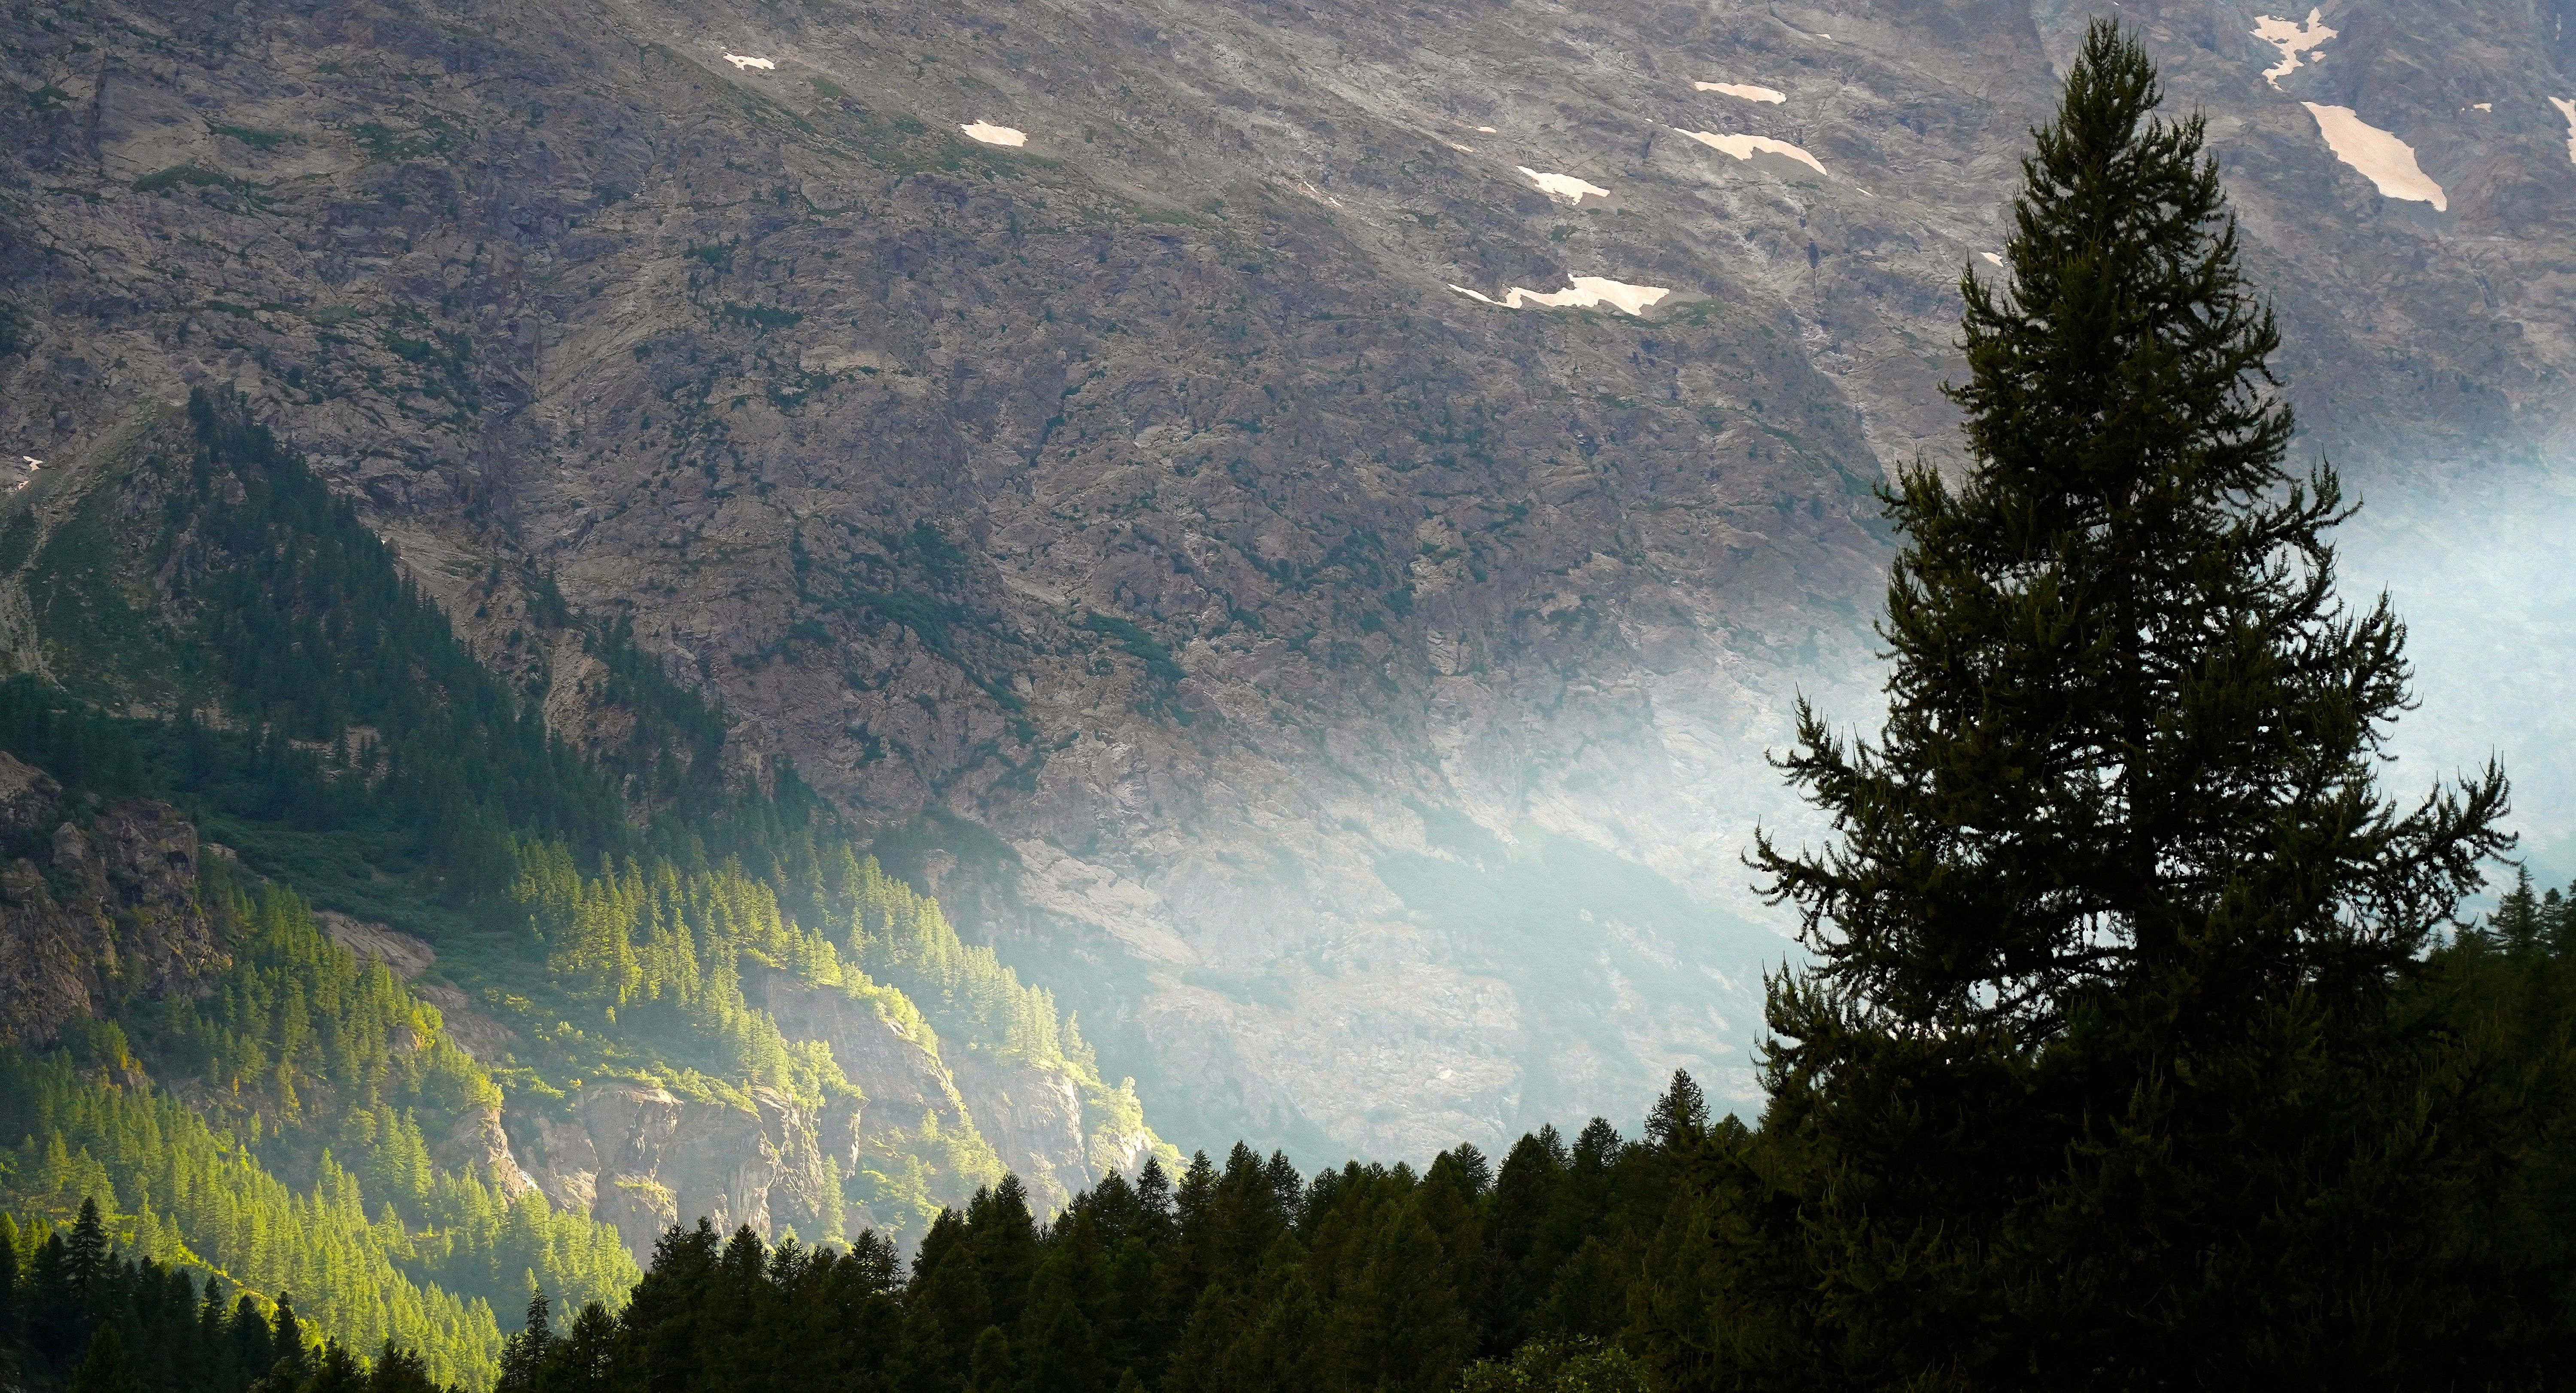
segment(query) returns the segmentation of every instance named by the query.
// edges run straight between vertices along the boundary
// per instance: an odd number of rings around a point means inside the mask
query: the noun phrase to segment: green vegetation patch
[[[230,137],[263,152],[273,150],[294,138],[287,133],[227,124],[211,124],[208,128],[212,133]]]
[[[259,186],[248,181],[191,163],[168,168],[141,176],[133,181],[131,188],[138,193],[157,193],[179,188],[212,188],[254,197]]]
[[[756,333],[766,333],[773,330],[793,327],[805,317],[803,313],[764,306],[727,302],[720,313],[727,321],[751,327]]]
[[[367,153],[372,162],[391,163],[443,155],[458,144],[464,133],[440,119],[432,118],[413,129],[401,130],[382,122],[363,122],[348,127],[347,132]]]

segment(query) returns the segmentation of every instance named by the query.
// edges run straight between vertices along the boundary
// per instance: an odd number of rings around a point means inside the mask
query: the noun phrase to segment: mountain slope
[[[620,733],[590,756],[545,731],[542,689],[522,699],[470,657],[369,532],[265,432],[200,393],[105,470],[55,473],[11,502],[16,571],[50,674],[0,682],[0,1129],[21,1140],[0,1163],[0,1205],[40,1231],[96,1200],[131,1252],[201,1269],[268,1298],[293,1290],[332,1336],[366,1349],[389,1337],[424,1352],[436,1377],[482,1387],[497,1371],[502,1323],[532,1284],[575,1303],[619,1300],[662,1233],[702,1218],[779,1238],[916,1240],[936,1215],[1014,1170],[1044,1208],[1101,1174],[1172,1154],[1048,994],[957,937],[935,902],[861,860],[784,765],[748,785],[682,760],[674,740],[704,708],[633,664],[618,632],[583,632]]]
[[[1760,969],[1790,951],[1749,902],[1735,854],[1758,817],[1803,830],[1761,758],[1796,690],[1866,720],[1866,627],[1884,557],[1867,488],[1915,453],[1948,454],[1957,277],[1998,247],[2013,159],[2090,7],[1954,0],[1867,6],[1251,6],[590,4],[69,7],[10,29],[8,268],[13,425],[46,470],[92,470],[189,383],[234,384],[388,535],[483,658],[545,692],[550,728],[583,738],[619,728],[591,706],[606,667],[548,615],[537,573],[576,608],[630,622],[638,649],[742,718],[721,760],[755,771],[779,753],[1013,964],[1045,975],[1178,1134],[1406,1154],[1583,1110],[1630,1116],[1679,1064],[1744,1100]],[[2563,5],[2343,3],[2291,70],[2255,9],[2155,0],[2118,9],[2146,33],[2179,103],[2207,109],[2257,270],[2281,298],[2293,399],[2369,494],[2564,470],[2576,171],[2553,99],[2576,96]],[[2390,197],[2303,104],[2342,109],[2405,144],[2442,203]],[[1590,286],[1662,289],[1643,310],[1491,304]],[[9,602],[12,663],[42,668],[34,615]]]

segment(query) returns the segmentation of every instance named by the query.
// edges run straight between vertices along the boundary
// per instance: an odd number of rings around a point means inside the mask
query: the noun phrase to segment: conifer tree
[[[1704,1093],[1685,1070],[1676,1069],[1669,1087],[1649,1112],[1644,1131],[1649,1144],[1671,1151],[1685,1151],[1699,1146],[1706,1138],[1709,1122],[1709,1113]]]
[[[508,1386],[528,1387],[543,1364],[554,1342],[550,1326],[550,1302],[543,1290],[532,1283],[523,1328],[506,1339],[500,1363],[502,1383]]]
[[[139,1386],[130,1368],[122,1337],[113,1321],[100,1324],[90,1341],[84,1359],[69,1383],[69,1393],[139,1393]]]
[[[2497,946],[2510,955],[2526,956],[2546,949],[2548,936],[2540,900],[2535,894],[2528,867],[2517,868],[2516,885],[2501,897],[2491,920],[2490,932]]]
[[[2496,769],[2401,806],[2375,786],[2383,738],[2408,701],[2402,627],[2383,599],[2358,615],[2340,605],[2329,531],[2350,514],[2330,467],[2297,478],[2285,465],[2295,423],[2267,365],[2279,331],[2245,276],[2200,118],[2160,121],[2154,68],[2137,40],[2097,22],[2024,169],[2002,287],[1964,278],[1968,472],[1955,483],[1918,464],[1885,499],[1905,542],[1888,585],[1889,715],[1878,743],[1845,742],[1802,704],[1798,745],[1781,767],[1834,822],[1835,844],[1805,855],[1758,843],[1771,894],[1797,905],[1818,966],[1772,984],[1767,1170],[1749,1182],[1716,1320],[1666,1365],[1684,1379],[1730,1368],[1784,1385],[1960,1384],[2147,1385],[2345,1372],[2376,1383],[2422,1365],[2460,1313],[2428,1306],[2445,1172],[2428,1042],[2396,1016],[2392,990],[2498,849],[2506,785]]]
[[[94,1298],[106,1280],[110,1265],[109,1244],[100,1210],[94,1197],[84,1196],[67,1245],[66,1277],[73,1290],[85,1298]]]
[[[14,1217],[0,1211],[0,1349],[12,1347],[18,1339],[21,1325],[18,1251],[20,1236]]]
[[[311,1361],[302,1322],[296,1314],[291,1293],[282,1293],[277,1301],[273,1327],[274,1370],[292,1380],[301,1379],[309,1370]]]

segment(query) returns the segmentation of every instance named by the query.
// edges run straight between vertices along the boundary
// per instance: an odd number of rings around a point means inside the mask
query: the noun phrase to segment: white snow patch
[[[1444,141],[1445,145],[1455,151],[1472,154],[1474,150],[1468,146],[1454,142]]]
[[[2436,210],[2447,210],[2447,198],[2442,187],[2419,169],[2414,149],[2390,132],[2363,123],[2351,108],[2301,103],[2314,116],[2327,143],[2339,159],[2370,178],[2384,196],[2398,200],[2429,202]]]
[[[1023,131],[979,121],[959,126],[962,132],[978,142],[994,145],[1016,147],[1025,145],[1027,138]]]
[[[1607,199],[1611,192],[1573,176],[1553,173],[1544,173],[1525,167],[1516,167],[1518,171],[1530,179],[1551,197],[1579,206],[1586,196],[1595,196]]]
[[[1566,289],[1545,294],[1522,287],[1509,288],[1499,301],[1466,287],[1450,284],[1447,288],[1486,304],[1517,310],[1531,304],[1553,307],[1593,308],[1604,303],[1638,317],[1670,293],[1668,288],[1633,285],[1601,277],[1574,276]]]
[[[1785,94],[1774,89],[1754,85],[1700,81],[1694,81],[1694,89],[1700,91],[1713,91],[1754,102],[1785,103]]]
[[[2556,108],[2569,123],[2569,136],[2568,145],[2571,161],[2576,163],[2576,100],[2553,98],[2548,99],[2552,106]]]
[[[767,58],[729,53],[724,53],[722,58],[740,69],[773,70],[776,66],[775,62]]]
[[[1496,128],[1489,126],[1480,126],[1475,128],[1479,133],[1490,134],[1494,134],[1498,133]]]
[[[2005,263],[2001,255],[1991,252],[1983,252],[1979,254],[1986,260],[1992,264],[1999,267]]]
[[[2493,109],[2493,102],[2485,102],[2483,103],[2474,104],[2474,109],[2484,112],[2491,113]]]
[[[2274,46],[2281,53],[2281,61],[2263,74],[2269,84],[2277,90],[2280,86],[2280,79],[2303,66],[2301,54],[2314,52],[2329,40],[2337,37],[2338,31],[2323,26],[2321,9],[2313,9],[2305,23],[2271,16],[2259,16],[2253,35]],[[2309,62],[2322,60],[2319,56]]]
[[[1756,154],[1765,153],[1782,156],[1807,165],[1820,174],[1827,174],[1825,167],[1811,154],[1799,146],[1769,138],[1743,134],[1720,134],[1676,128],[1678,132],[1705,145],[1744,161],[1751,161]]]

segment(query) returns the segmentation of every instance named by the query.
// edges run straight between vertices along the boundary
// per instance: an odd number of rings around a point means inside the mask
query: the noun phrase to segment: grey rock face
[[[1061,1072],[1003,1063],[969,1055],[955,1061],[954,1073],[959,1093],[965,1098],[981,1132],[1028,1189],[1032,1203],[1042,1211],[1053,1210],[1099,1177],[1084,1130],[1081,1100],[1073,1082]],[[1123,1169],[1133,1170],[1140,1157]]]
[[[52,1042],[66,1022],[102,1007],[114,993],[148,998],[195,990],[229,963],[196,894],[198,843],[194,827],[166,804],[137,800],[109,806],[86,828],[62,821],[46,841],[51,882],[33,860],[21,856],[0,869],[0,1041],[40,1046]],[[9,756],[0,753],[0,816],[9,832],[24,835],[59,814],[55,781]]]
[[[816,1224],[824,1179],[812,1115],[768,1088],[754,1090],[752,1110],[680,1098],[655,1085],[608,1081],[580,1088],[558,1113],[512,1111],[505,1119],[514,1149],[533,1182],[557,1205],[584,1211],[616,1227],[640,1260],[671,1225],[706,1218],[721,1233],[745,1224],[766,1235],[776,1223]]]
[[[1745,1100],[1761,970],[1791,950],[1755,908],[1737,857],[1756,819],[1811,834],[1762,761],[1798,691],[1863,724],[1875,702],[1867,625],[1887,555],[1866,489],[1915,456],[1950,459],[1957,281],[2003,247],[2015,160],[2089,14],[2119,14],[2147,36],[2177,108],[2206,110],[2257,271],[2281,298],[2287,384],[2318,444],[2381,494],[2567,457],[2576,174],[2551,97],[2576,97],[2564,2],[2344,0],[2322,16],[2338,34],[2273,85],[2257,8],[2188,2],[1611,5],[602,5],[538,2],[427,7],[106,3],[12,31],[0,64],[29,101],[0,112],[0,256],[21,347],[0,363],[0,453],[46,459],[18,505],[38,509],[192,384],[237,388],[357,497],[494,664],[549,685],[548,719],[585,739],[616,737],[582,701],[582,660],[477,581],[496,558],[552,569],[574,604],[632,616],[641,639],[742,716],[739,757],[784,753],[844,808],[947,848],[913,864],[969,926],[1058,986],[1170,1135],[1404,1154],[1596,1111],[1631,1118],[1676,1065]],[[2392,198],[2329,148],[2307,104],[2342,108],[2408,142],[2444,206]],[[1665,290],[1645,312],[1488,304],[1588,278]],[[21,596],[0,582],[0,648],[36,667]],[[1028,1164],[1064,1153],[1053,1113],[1024,1118]],[[1569,204],[1523,169],[1608,191]],[[1013,149],[969,140],[975,121],[1023,131]]]

